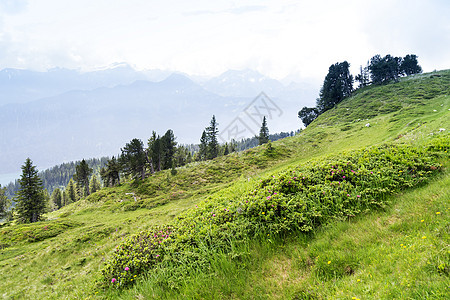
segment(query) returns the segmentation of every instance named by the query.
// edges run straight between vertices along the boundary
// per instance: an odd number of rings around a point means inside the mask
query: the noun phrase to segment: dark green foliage
[[[42,180],[39,178],[37,169],[33,165],[31,160],[28,157],[22,167],[22,174],[19,180],[20,188],[15,199],[17,203],[16,208],[18,221],[24,223],[32,223],[40,220],[46,208],[46,200],[42,184]]]
[[[163,153],[163,146],[162,141],[159,135],[157,135],[155,131],[152,132],[152,136],[148,141],[148,149],[147,149],[151,171],[152,174],[156,171],[161,171],[162,169]]]
[[[409,55],[406,55],[403,59],[400,66],[400,72],[404,75],[409,75],[422,73],[422,69],[420,65],[418,63],[417,56],[413,54]]]
[[[401,58],[397,57],[393,57],[390,55],[386,55],[383,59],[380,55],[376,55],[370,59],[369,69],[371,74],[372,83],[377,84],[381,84],[386,83],[392,80],[398,81],[400,74],[400,68]]]
[[[101,186],[99,180],[98,181],[97,176],[93,175],[91,179],[89,184],[90,188],[90,190],[91,194],[96,192],[97,191],[101,189]]]
[[[232,255],[235,247],[229,243],[230,239],[237,241],[260,236],[286,234],[299,231],[309,232],[333,219],[340,219],[344,220],[369,211],[385,207],[388,203],[387,196],[400,190],[422,184],[441,168],[435,160],[435,154],[427,149],[449,149],[449,139],[431,140],[430,145],[439,145],[417,148],[407,145],[385,145],[354,151],[350,154],[342,153],[340,155],[311,162],[306,166],[300,166],[267,175],[257,182],[242,195],[236,197],[212,196],[177,217],[170,231],[158,230],[144,231],[118,246],[116,251],[103,270],[104,281],[108,283],[115,277],[114,284],[121,286],[130,283],[129,276],[145,273],[163,257],[173,263],[180,262],[189,262],[207,268],[207,259],[201,255],[203,248],[211,249]],[[127,265],[131,274],[124,272]],[[449,156],[440,150],[443,155]]]
[[[192,162],[192,155],[188,148],[184,146],[178,146],[175,151],[174,160],[174,162],[176,166],[183,166],[187,164]]]
[[[89,178],[93,171],[93,169],[88,166],[87,162],[83,159],[76,167],[76,172],[73,177],[79,187],[80,197],[87,196],[90,194],[89,183]]]
[[[198,155],[198,159],[201,160],[206,160],[207,158],[208,145],[208,141],[206,131],[203,131],[200,140],[199,150]]]
[[[44,188],[48,190],[51,194],[55,188],[64,188],[76,172],[76,166],[80,163],[77,161],[74,162],[64,163],[45,170],[38,173],[38,176],[42,179]],[[94,169],[94,173],[98,173],[101,167],[105,165],[108,160],[108,157],[103,157],[99,159],[87,159],[86,161],[90,168]],[[12,198],[19,189],[19,183],[16,179],[16,181],[7,185],[7,194],[8,198]]]
[[[372,85],[355,91],[353,96],[345,100],[329,114],[321,116],[320,121],[316,124],[320,126],[329,125],[345,124],[345,126],[356,126],[352,123],[360,119],[364,119],[389,113],[396,113],[398,116],[392,116],[394,120],[400,116],[411,116],[410,107],[417,107],[414,111],[415,115],[425,111],[419,107],[425,104],[424,100],[450,94],[450,72],[441,72],[439,77],[433,77],[429,75],[421,75],[419,80],[400,79],[399,83],[384,85],[380,86]]]
[[[4,187],[2,188],[0,184],[0,219],[4,218],[7,216],[7,212],[9,207],[10,202],[7,196],[6,195],[6,188]]]
[[[227,142],[226,144],[225,142],[223,154],[224,156],[229,154],[230,153],[230,149],[229,149],[230,147]]]
[[[422,69],[418,63],[417,56],[413,54],[407,55],[403,58],[399,57],[393,57],[389,54],[382,58],[379,54],[372,57],[368,66],[370,72],[372,83],[377,84],[384,84],[388,82],[393,80],[398,81],[399,77],[403,75],[409,75],[421,73]]]
[[[120,184],[120,173],[121,167],[119,163],[114,156],[106,163],[106,166],[100,170],[100,174],[102,181],[103,179],[103,184],[105,187],[114,186],[117,184]]]
[[[170,128],[161,138],[162,150],[162,168],[165,169],[170,169],[172,166],[173,162],[173,158],[175,154],[176,148],[177,143],[175,141],[175,137],[173,132]]]
[[[63,205],[64,204],[63,201],[62,191],[58,188],[57,188],[55,189],[54,189],[51,195],[51,200],[54,204],[56,208],[56,209],[60,209]]]
[[[145,173],[147,160],[147,156],[142,141],[136,138],[125,145],[125,147],[121,149],[122,153],[119,160],[122,167],[123,172],[127,175],[131,175],[135,179],[139,178],[144,179],[145,177]]]
[[[102,271],[103,276],[113,287],[123,287],[133,284],[136,277],[135,275],[140,275],[162,260],[164,256],[164,250],[170,242],[173,229],[169,227],[160,228],[156,227],[151,229],[130,237],[114,250],[113,257]]]
[[[74,183],[73,179],[70,179],[68,184],[64,192],[65,195],[63,195],[64,202],[63,205],[65,206],[71,203],[77,202],[79,198],[78,197],[77,188],[75,182]]]
[[[359,88],[369,85],[370,81],[370,75],[368,66],[364,67],[360,66],[360,72],[356,77],[355,75],[355,80],[359,82]]]
[[[178,150],[177,150],[174,133],[170,128],[162,137],[158,136],[154,130],[152,133],[152,137],[148,141],[148,145],[147,152],[148,162],[152,173],[163,170],[171,168],[174,161],[174,158]],[[179,150],[177,158],[175,160],[179,159],[181,164],[182,163],[186,164],[187,156],[186,152],[182,149]]]
[[[301,120],[305,127],[306,127],[319,116],[319,110],[316,108],[315,107],[311,108],[307,107],[303,107],[298,113],[298,116]]]
[[[264,115],[258,138],[259,145],[265,144],[265,143],[269,142],[269,130],[267,126],[267,123],[266,118]]]
[[[330,66],[328,73],[325,78],[323,85],[320,91],[320,97],[317,101],[317,108],[320,113],[332,108],[341,101],[345,98],[350,96],[353,89],[353,77],[350,73],[349,69],[350,65],[347,61],[343,61],[345,62],[335,64]]]
[[[210,126],[206,128],[207,148],[207,159],[212,159],[218,156],[219,152],[219,144],[217,139],[218,131],[218,124],[214,115],[213,116],[211,120],[210,125]]]

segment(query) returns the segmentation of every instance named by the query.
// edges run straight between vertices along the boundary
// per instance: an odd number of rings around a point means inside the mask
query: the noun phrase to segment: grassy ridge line
[[[31,242],[23,241],[0,251],[0,272],[2,279],[0,294],[6,298],[23,298],[32,295],[36,298],[81,298],[98,290],[93,289],[92,282],[97,278],[104,261],[110,258],[110,253],[125,237],[155,225],[173,223],[173,218],[213,193],[221,197],[244,194],[250,191],[247,178],[262,178],[271,174],[308,161],[312,158],[371,145],[395,139],[399,142],[421,143],[432,133],[436,134],[441,127],[448,129],[450,123],[448,110],[449,106],[448,85],[440,84],[440,88],[445,91],[435,98],[417,103],[412,101],[408,111],[381,113],[370,119],[370,128],[364,127],[368,121],[363,117],[360,121],[353,117],[349,117],[349,123],[342,123],[334,126],[332,122],[320,125],[320,119],[334,116],[338,119],[341,112],[338,107],[322,115],[304,131],[300,135],[273,143],[275,150],[281,149],[283,154],[278,157],[270,157],[264,153],[264,148],[258,148],[231,156],[223,157],[211,162],[199,163],[178,170],[178,175],[173,177],[163,172],[145,181],[142,185],[147,187],[138,192],[139,185],[125,184],[119,187],[103,190],[91,199],[79,201],[49,215],[47,217],[76,222],[81,226],[69,228],[58,235],[41,241]],[[346,113],[358,110],[360,106],[377,100],[375,96],[364,100],[371,93],[377,93],[377,88],[390,89],[391,85],[374,88],[365,96],[354,102],[350,101],[344,103],[349,109]],[[426,91],[429,80],[446,80],[444,74],[450,72],[445,70],[440,78],[431,78],[425,73],[420,83]],[[231,163],[243,168],[227,172],[228,158]],[[128,192],[135,192],[141,198],[136,204]],[[216,167],[214,173],[207,170],[217,164],[223,164],[224,168]],[[186,179],[191,180],[199,183],[182,185]],[[255,164],[254,156],[259,157],[259,165],[251,165],[250,161]],[[184,280],[184,276],[180,276],[178,284]],[[39,223],[44,227],[49,221]],[[404,97],[408,101],[408,92]],[[415,114],[415,109],[421,113]],[[11,229],[21,227],[11,226]]]
[[[213,248],[234,255],[230,240],[243,240],[263,234],[276,235],[299,231],[308,232],[327,222],[331,219],[343,219],[387,205],[386,199],[389,194],[402,189],[419,185],[427,180],[440,167],[433,159],[432,152],[437,149],[443,153],[449,149],[449,137],[434,138],[426,150],[406,145],[374,147],[334,158],[311,162],[310,166],[287,170],[262,179],[252,187],[253,191],[244,196],[218,197],[211,197],[198,204],[197,208],[189,210],[177,218],[173,227],[159,228],[141,233],[129,239],[117,247],[116,251],[103,270],[104,281],[116,286],[126,286],[133,283],[137,276],[145,272],[165,258],[171,261],[177,261],[208,265],[207,260],[202,255],[201,247]]]

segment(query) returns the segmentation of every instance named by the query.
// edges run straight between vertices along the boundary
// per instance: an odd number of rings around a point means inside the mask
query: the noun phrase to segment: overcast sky
[[[450,0],[426,0],[323,1],[319,0],[303,1],[240,1],[196,0],[192,1],[116,0],[0,0],[0,68],[21,68],[41,70],[57,67],[90,70],[110,65],[116,62],[126,62],[138,69],[159,69],[185,72],[189,74],[215,76],[229,69],[241,69],[250,68],[277,79],[289,78],[297,80],[323,81],[329,66],[334,63],[346,60],[351,64],[353,74],[375,54],[402,56],[413,53],[419,56],[419,61],[425,72],[450,68]]]

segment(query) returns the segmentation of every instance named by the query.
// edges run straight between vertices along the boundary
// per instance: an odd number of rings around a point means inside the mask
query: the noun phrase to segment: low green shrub
[[[74,221],[66,220],[55,220],[53,221],[46,221],[28,224],[15,225],[10,227],[2,228],[0,232],[0,248],[5,248],[21,242],[36,242],[44,240],[49,238],[54,237],[60,234],[68,229],[76,227],[80,225],[80,223]]]
[[[173,227],[142,232],[118,246],[103,271],[103,281],[110,283],[114,286],[122,286],[131,282],[135,276],[148,271],[161,260],[162,256],[173,262],[202,264],[207,267],[207,260],[202,258],[206,249],[228,253],[232,256],[239,256],[239,253],[233,253],[236,243],[257,236],[288,234],[292,232],[309,232],[332,219],[347,219],[368,211],[385,207],[387,203],[387,196],[403,189],[422,184],[441,168],[432,151],[441,151],[449,148],[450,138],[432,140],[426,147],[415,147],[408,145],[384,145],[341,154],[339,157],[324,158],[268,175],[259,180],[248,183],[248,192],[234,197],[213,195],[192,208],[187,210],[175,219]],[[341,276],[348,266],[344,259],[340,265],[324,263],[322,276]]]
[[[102,272],[103,277],[110,282],[113,287],[123,287],[132,284],[137,275],[147,271],[158,262],[162,260],[165,248],[170,241],[170,237],[173,229],[171,227],[159,228],[156,227],[151,230],[143,231],[126,239],[122,244],[116,247],[112,258],[107,263]]]

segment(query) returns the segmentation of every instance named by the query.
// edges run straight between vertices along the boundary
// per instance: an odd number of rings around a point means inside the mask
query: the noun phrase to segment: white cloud
[[[135,0],[126,1],[88,0],[67,1],[31,0],[27,1],[2,1],[0,7],[0,15],[3,20],[0,29],[0,66],[43,69],[55,66],[88,69],[121,61],[125,61],[142,69],[147,68],[171,69],[193,74],[215,75],[228,69],[252,68],[275,78],[294,76],[322,81],[330,64],[345,60],[350,61],[354,72],[376,53],[403,56],[410,53],[416,54],[425,70],[449,68],[450,56],[448,51],[450,44],[449,5],[447,1],[320,1],[157,1]]]

